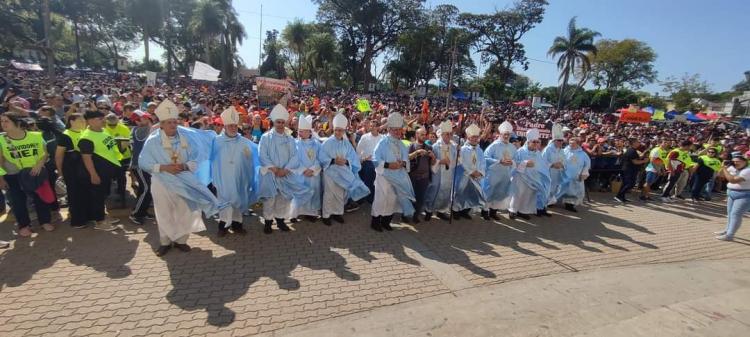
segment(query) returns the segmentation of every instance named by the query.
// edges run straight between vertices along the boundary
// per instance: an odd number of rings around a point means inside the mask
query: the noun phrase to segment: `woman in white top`
[[[728,189],[727,196],[727,213],[728,219],[725,231],[715,233],[720,234],[717,239],[725,241],[732,241],[735,233],[739,228],[741,224],[743,215],[750,210],[750,170],[747,166],[747,158],[740,152],[732,152],[732,164],[726,163],[719,173],[728,181],[727,187]]]

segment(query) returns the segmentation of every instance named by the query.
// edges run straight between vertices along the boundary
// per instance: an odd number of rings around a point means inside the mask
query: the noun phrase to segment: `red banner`
[[[619,121],[625,123],[649,123],[651,120],[651,115],[647,112],[621,112]]]

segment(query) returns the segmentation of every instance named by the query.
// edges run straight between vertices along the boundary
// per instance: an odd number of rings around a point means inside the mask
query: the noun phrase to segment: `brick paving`
[[[439,220],[412,226],[403,225],[392,233],[375,233],[369,229],[368,207],[346,216],[347,224],[326,227],[319,223],[296,223],[293,232],[263,235],[257,218],[246,219],[250,235],[216,238],[214,221],[207,221],[208,231],[194,235],[188,240],[194,251],[184,253],[174,250],[162,259],[152,253],[159,239],[154,224],[138,227],[127,223],[126,210],[111,211],[123,220],[122,231],[102,232],[91,229],[73,230],[63,224],[55,233],[40,232],[30,239],[15,240],[10,248],[0,252],[0,336],[95,336],[136,336],[140,335],[189,336],[208,335],[245,336],[446,293],[461,287],[471,287],[550,274],[617,266],[701,259],[750,257],[747,226],[740,233],[738,242],[727,243],[714,240],[711,232],[723,228],[725,207],[720,202],[697,205],[682,201],[661,208],[659,203],[616,205],[605,195],[595,195],[593,203],[575,214],[554,209],[554,217],[519,221],[484,222],[477,215],[473,221],[462,220],[450,225]],[[0,227],[0,239],[12,238],[13,219],[6,219]]]

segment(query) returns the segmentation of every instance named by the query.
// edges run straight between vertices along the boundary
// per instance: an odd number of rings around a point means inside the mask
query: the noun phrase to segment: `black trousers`
[[[669,176],[667,184],[663,192],[662,197],[669,197],[670,195],[681,175],[681,173],[679,174],[669,174]]]
[[[626,194],[636,185],[637,171],[629,170],[624,170],[622,173],[623,179],[623,183],[618,193],[617,192],[617,197],[624,199]]]
[[[692,178],[691,193],[691,197],[696,199],[702,196],[705,185],[709,182],[713,175],[698,174],[694,174]]]
[[[423,211],[426,193],[430,180],[428,179],[417,179],[412,181],[412,183],[415,195],[415,202],[413,203],[415,210],[415,215],[419,214]]]
[[[85,189],[88,185],[81,178],[75,170],[76,167],[81,168],[81,166],[73,165],[71,163],[72,168],[63,167],[63,176],[66,186],[68,206],[69,218],[71,226],[82,225],[86,224],[87,220],[87,213],[86,209],[87,199],[87,190]]]
[[[8,189],[7,196],[11,203],[11,210],[18,224],[19,229],[30,226],[31,222],[27,206],[28,197],[32,199],[39,223],[40,224],[50,223],[51,219],[49,204],[45,203],[36,193],[32,192],[27,193],[21,189],[21,185],[17,175],[5,175],[5,179],[8,185]]]
[[[101,183],[97,185],[91,184],[90,178],[87,178],[85,190],[86,189],[90,197],[87,203],[85,203],[86,207],[87,221],[103,221],[106,215],[105,210],[106,200],[110,193],[111,184],[113,179],[111,173],[103,173],[99,173]]]
[[[147,211],[152,202],[152,197],[150,189],[151,185],[151,175],[139,168],[133,170],[136,181],[136,202],[133,210],[132,215],[136,217],[143,217],[147,215]]]
[[[121,165],[121,169],[119,170],[114,178],[116,183],[116,192],[118,196],[124,197],[126,193],[126,187],[128,167],[130,166],[130,158],[124,159],[120,161]]]
[[[361,169],[359,172],[359,178],[363,181],[370,191],[370,193],[367,197],[362,199],[363,201],[365,200],[371,204],[374,199],[374,182],[376,175],[375,168],[372,161],[363,161]]]

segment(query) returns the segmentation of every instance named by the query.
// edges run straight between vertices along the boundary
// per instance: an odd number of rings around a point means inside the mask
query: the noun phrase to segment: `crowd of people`
[[[139,226],[155,219],[160,233],[160,257],[173,248],[189,252],[188,235],[205,229],[204,217],[217,217],[218,235],[246,234],[243,218],[254,204],[262,203],[263,232],[289,231],[288,222],[319,221],[326,225],[345,222],[344,213],[371,204],[371,228],[376,231],[391,230],[395,214],[404,222],[471,219],[476,211],[483,220],[499,220],[505,211],[511,220],[551,216],[548,207],[562,206],[566,211],[577,212],[588,191],[613,190],[616,202],[627,203],[630,190],[640,188],[639,200],[650,203],[652,191],[660,191],[658,202],[666,203],[687,197],[696,203],[711,199],[716,192],[728,192],[728,224],[717,238],[731,241],[750,206],[750,170],[746,170],[749,137],[733,123],[665,123],[635,124],[619,123],[616,115],[585,110],[544,110],[510,105],[454,101],[447,104],[444,98],[420,99],[394,93],[362,95],[345,91],[288,93],[269,102],[256,95],[249,82],[209,84],[180,79],[171,85],[146,85],[141,78],[124,75],[84,74],[61,76],[52,82],[34,73],[7,70],[0,82],[2,136],[0,140],[0,186],[3,190],[0,212],[9,204],[21,238],[32,235],[30,205],[42,230],[51,231],[61,222],[60,207],[68,207],[68,221],[73,228],[117,229],[117,219],[108,217],[105,205],[110,195],[126,206],[129,179],[136,195],[129,220]],[[367,97],[369,109],[358,109],[357,101]]]

